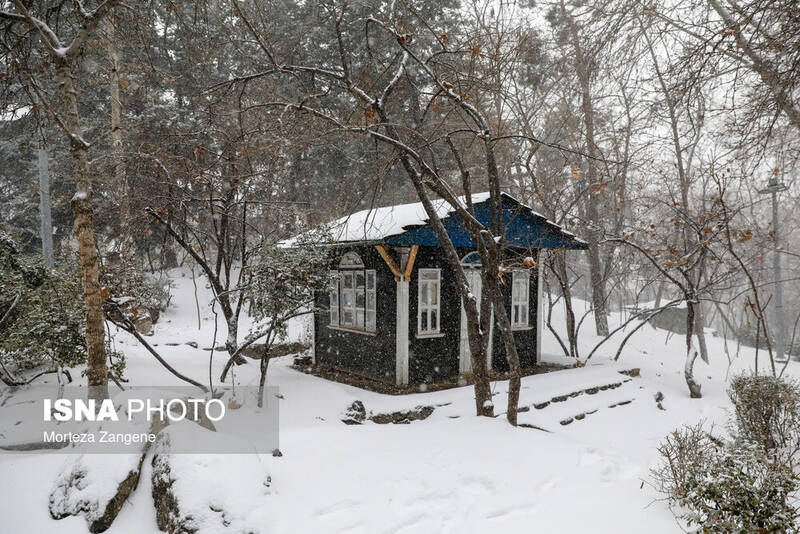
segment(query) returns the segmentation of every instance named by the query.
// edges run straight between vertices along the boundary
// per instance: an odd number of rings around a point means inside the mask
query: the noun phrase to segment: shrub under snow
[[[796,495],[798,488],[798,475],[794,470],[798,439],[800,389],[796,383],[773,377],[741,376],[733,379],[729,394],[735,411],[732,426],[732,440],[722,440],[714,437],[699,424],[676,430],[661,443],[658,450],[663,462],[652,472],[656,487],[673,504],[681,507],[677,514],[694,533],[800,533]]]

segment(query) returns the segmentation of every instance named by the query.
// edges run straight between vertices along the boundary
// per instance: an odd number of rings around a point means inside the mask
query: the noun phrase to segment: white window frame
[[[355,276],[357,271],[353,270],[343,270],[339,272],[340,278],[339,293],[340,313],[340,326],[347,328],[356,328],[356,299]],[[349,278],[349,288],[347,283]],[[350,304],[348,304],[348,296]]]
[[[441,330],[441,269],[417,269],[418,281],[418,298],[417,306],[418,312],[417,333],[417,337],[436,336],[440,334]],[[432,283],[436,283],[436,303],[432,305],[431,301],[429,287]],[[435,273],[435,280],[427,280],[425,275],[429,275]],[[427,328],[423,330],[422,317],[425,316]],[[433,323],[431,319],[434,314],[435,311],[435,327],[432,327]],[[427,302],[423,304],[423,293],[427,298]]]
[[[530,327],[530,272],[527,270],[513,270],[512,275],[511,314],[511,323],[512,329],[526,329]]]
[[[365,331],[374,333],[376,332],[377,316],[377,277],[376,270],[365,270],[365,286],[366,290],[365,311]]]
[[[376,270],[364,269],[364,265],[357,253],[351,251],[345,254],[339,264],[339,270],[330,272],[335,281],[329,293],[330,302],[329,321],[329,327],[337,329],[369,334],[374,334],[376,330],[377,314],[377,277]]]
[[[329,292],[329,324],[332,326],[339,326],[339,292],[340,280],[338,271],[330,271],[331,285]]]

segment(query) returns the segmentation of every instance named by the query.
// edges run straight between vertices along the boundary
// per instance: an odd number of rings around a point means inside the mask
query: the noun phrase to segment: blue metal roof
[[[502,193],[503,246],[511,248],[547,248],[586,249],[587,243],[519,202],[510,195]],[[429,223],[405,228],[403,233],[388,237],[383,241],[388,244],[401,245],[442,246],[433,228]],[[455,247],[464,247],[475,248],[475,243],[464,225],[461,216],[451,211],[442,221]],[[491,227],[491,201],[487,199],[474,204],[475,217],[484,225]]]

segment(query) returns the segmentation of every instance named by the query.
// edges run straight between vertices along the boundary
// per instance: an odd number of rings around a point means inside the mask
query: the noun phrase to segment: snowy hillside
[[[329,381],[293,370],[291,356],[271,362],[268,382],[281,388],[280,445],[283,456],[182,457],[180,465],[193,487],[194,498],[212,508],[215,500],[236,502],[236,519],[229,530],[210,517],[200,532],[235,532],[250,527],[264,533],[504,533],[525,532],[670,534],[679,530],[672,515],[647,483],[648,473],[656,458],[655,445],[677,425],[703,420],[723,422],[728,404],[725,394],[727,378],[752,367],[754,355],[745,348],[729,369],[721,339],[709,336],[710,366],[698,362],[694,373],[703,386],[703,399],[691,400],[683,379],[684,339],[646,326],[633,336],[618,363],[610,360],[618,346],[612,339],[583,367],[523,378],[519,428],[510,427],[504,418],[476,419],[471,386],[404,396],[388,396]],[[85,533],[87,528],[82,516],[53,521],[48,514],[48,497],[65,455],[2,453],[0,459],[0,533]],[[160,318],[151,341],[171,364],[190,377],[207,382],[209,349],[214,336],[214,317],[207,305],[211,293],[199,282],[202,324],[199,330],[192,282],[185,271],[173,271],[174,283],[171,309]],[[151,462],[147,460],[139,486],[108,532],[113,534],[158,532],[151,494]],[[116,345],[128,358],[127,377],[137,385],[177,384],[131,336],[117,332]],[[429,418],[403,425],[367,423],[347,426],[342,421],[346,409],[356,400],[363,402],[368,415],[406,410],[422,405],[435,408]],[[251,361],[235,370],[239,384],[257,384],[258,365]],[[543,352],[548,361],[563,362],[557,342],[547,332]],[[270,475],[270,491],[250,492],[247,483],[257,486],[261,468]],[[492,383],[497,410],[505,405],[506,382]],[[580,341],[582,354],[588,354],[598,339],[586,334]],[[225,361],[224,354],[215,354],[212,376],[216,379]],[[299,321],[289,336],[300,340],[306,329]],[[224,320],[218,321],[217,346],[226,338]],[[662,411],[654,401],[657,391],[664,395]],[[639,367],[640,377],[619,373]],[[790,363],[788,372],[798,372],[797,363]],[[611,327],[621,319],[612,313]],[[557,308],[553,322],[562,321]]]

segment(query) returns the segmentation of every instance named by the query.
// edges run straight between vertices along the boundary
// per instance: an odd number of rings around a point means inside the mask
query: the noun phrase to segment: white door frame
[[[468,338],[466,337],[467,327],[466,313],[462,301],[461,306],[461,321],[459,343],[459,374],[468,373],[472,372],[472,368]],[[464,271],[470,284],[470,290],[476,298],[479,314],[482,292],[482,285],[481,272],[479,268],[465,266]],[[491,308],[489,340],[487,351],[487,370],[492,369],[493,330],[494,324],[493,308]]]
[[[409,381],[409,282],[401,278],[396,281],[397,288],[396,289],[396,385],[407,385]]]

